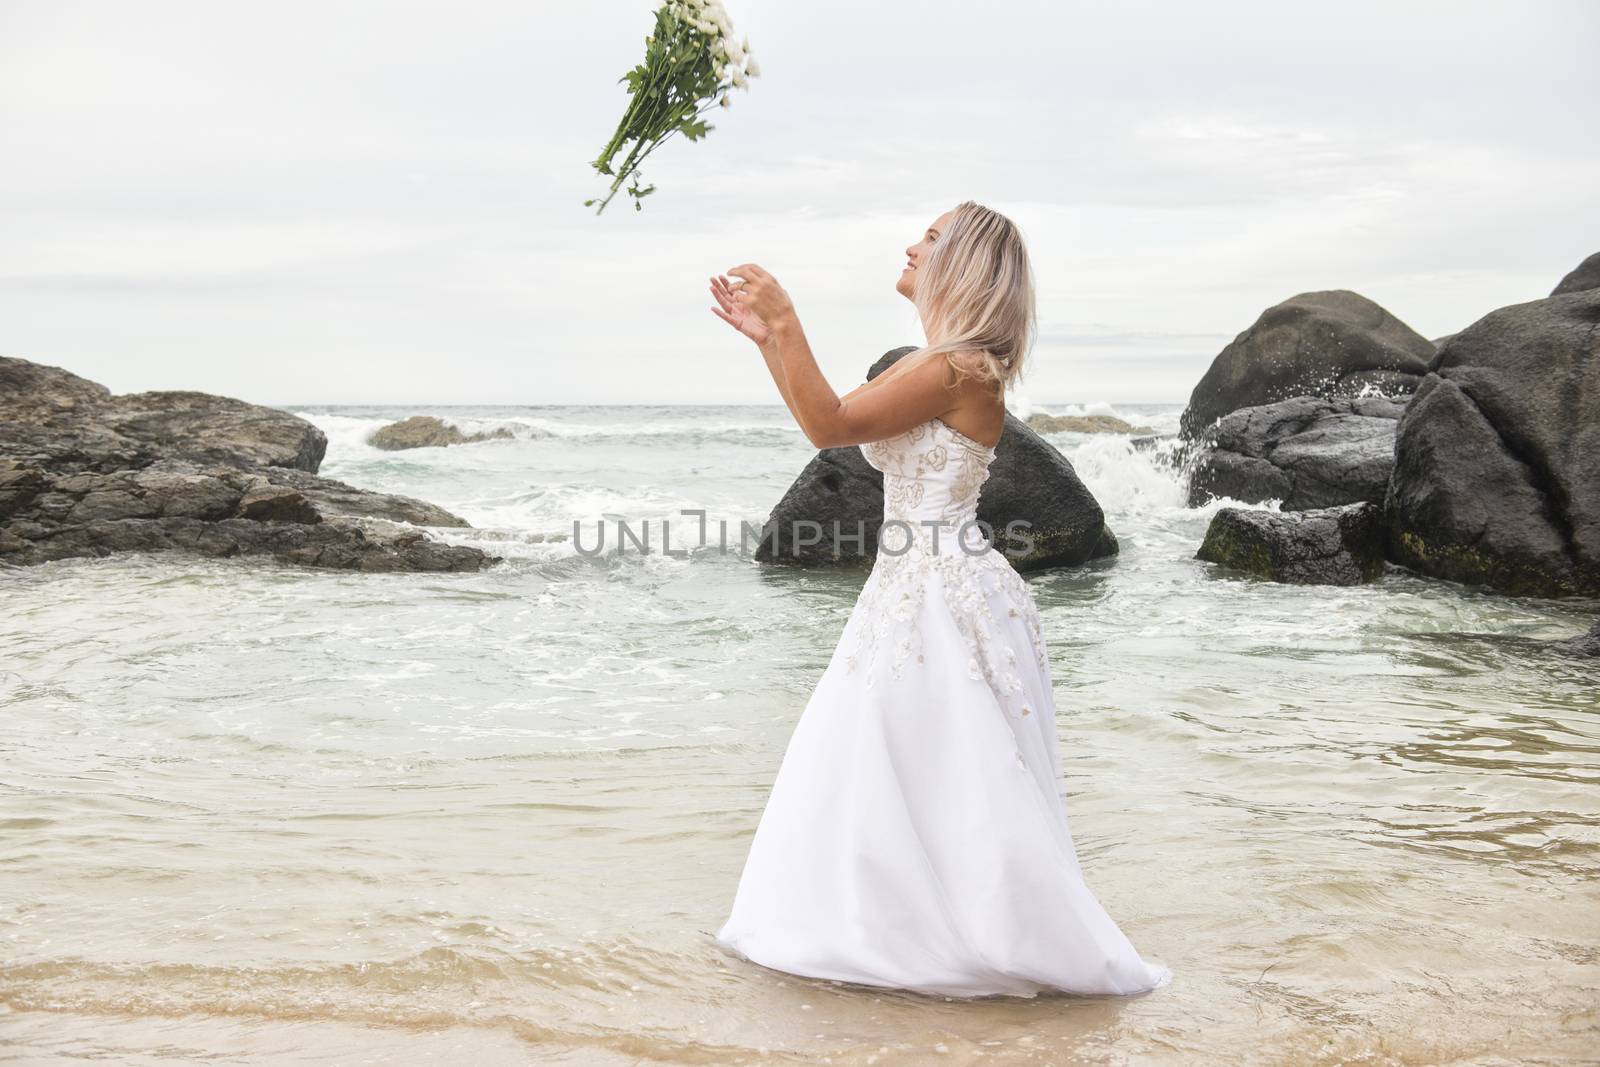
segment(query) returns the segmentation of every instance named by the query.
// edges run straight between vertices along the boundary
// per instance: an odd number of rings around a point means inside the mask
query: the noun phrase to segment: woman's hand
[[[735,300],[735,291],[724,276],[711,276],[711,291],[721,307],[711,307],[712,311],[758,345],[765,345],[772,333],[767,324],[750,308]]]
[[[795,316],[795,309],[787,293],[771,274],[753,263],[745,263],[730,269],[727,273],[741,279],[743,284],[729,283],[736,305],[754,312],[769,328],[778,329]]]

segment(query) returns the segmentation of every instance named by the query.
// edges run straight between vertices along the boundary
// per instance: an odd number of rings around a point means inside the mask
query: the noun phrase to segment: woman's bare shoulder
[[[950,411],[942,418],[947,424],[980,443],[997,442],[1002,433],[1006,414],[1003,388],[998,383],[964,375],[956,385],[956,395]],[[974,361],[975,365],[981,362],[983,356],[979,352]]]

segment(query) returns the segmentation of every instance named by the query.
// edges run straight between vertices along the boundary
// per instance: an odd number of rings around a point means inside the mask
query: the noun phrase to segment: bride
[[[952,996],[1141,993],[1167,981],[1167,968],[1142,959],[1084,882],[1062,802],[1053,688],[1037,607],[1025,582],[975,523],[975,508],[1003,429],[1005,388],[1017,375],[1037,331],[1032,270],[1021,233],[1007,217],[969,200],[938,217],[913,247],[896,289],[915,304],[929,342],[841,399],[823,378],[786,291],[762,267],[746,263],[712,278],[713,312],[758,344],[786,406],[818,449],[859,445],[868,463],[884,473],[884,523],[876,559],[833,655],[793,731],[718,942],[752,962],[797,975]]]

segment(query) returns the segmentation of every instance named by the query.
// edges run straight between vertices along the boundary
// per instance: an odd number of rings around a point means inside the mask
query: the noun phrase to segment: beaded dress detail
[[[988,683],[1005,713],[1024,717],[1035,711],[1022,697],[1024,689],[1017,663],[1018,655],[1030,656],[1037,672],[1048,677],[1049,667],[1039,614],[1025,582],[976,521],[977,502],[996,452],[935,419],[896,438],[860,446],[867,463],[884,474],[885,514],[876,561],[861,594],[861,614],[845,661],[850,671],[866,665],[867,685],[876,685],[879,676],[871,668],[887,658],[890,677],[899,678],[909,658],[924,665],[920,628],[915,625],[925,591],[937,581],[955,609],[953,617],[970,653],[964,664],[970,677]],[[996,631],[999,619],[1021,619],[1029,640],[1021,650]]]
[[[716,936],[718,943],[747,960],[790,974],[954,996],[1059,992],[1119,994],[1147,992],[1169,979],[1167,968],[1142,959],[1085,883],[1063,806],[1054,696],[1039,612],[1027,584],[976,521],[977,502],[996,452],[935,418],[895,437],[860,446],[868,463],[884,475],[884,521],[876,559],[825,670],[794,728],[749,851],[730,915]]]

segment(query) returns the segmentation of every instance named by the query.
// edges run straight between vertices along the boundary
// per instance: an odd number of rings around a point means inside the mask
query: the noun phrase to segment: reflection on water
[[[529,427],[523,440],[393,457],[362,451],[354,426],[386,415],[315,415],[336,431],[329,474],[430,498],[466,513],[512,560],[479,576],[338,575],[227,561],[108,558],[0,574],[0,693],[7,729],[0,737],[0,1050],[18,1060],[529,1063],[1584,1063],[1600,1048],[1600,668],[1551,654],[1547,642],[1581,631],[1595,605],[1495,597],[1395,572],[1367,589],[1296,588],[1232,579],[1192,559],[1211,509],[1187,510],[1173,476],[1117,438],[1057,438],[1107,507],[1124,551],[1118,560],[1032,577],[1056,674],[1066,801],[1090,883],[1142,952],[1174,967],[1175,983],[1142,998],[954,1001],[794,979],[728,956],[713,943],[789,733],[854,601],[862,573],[767,570],[736,556],[577,558],[559,537],[567,507],[642,517],[694,505],[760,520],[807,454],[774,412],[737,411],[691,438],[622,425],[648,412],[501,413]]]

